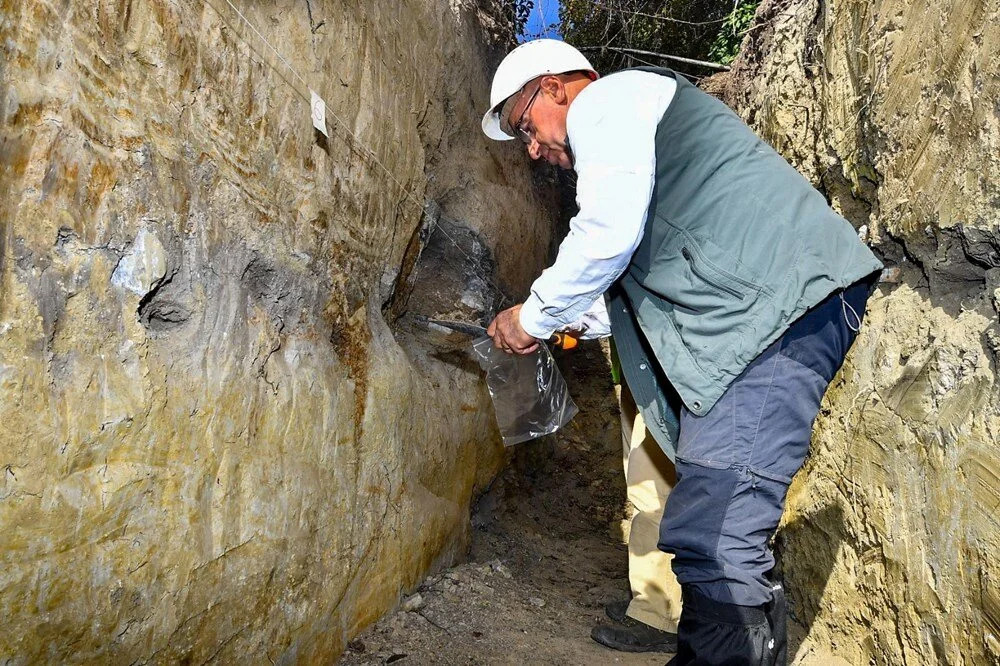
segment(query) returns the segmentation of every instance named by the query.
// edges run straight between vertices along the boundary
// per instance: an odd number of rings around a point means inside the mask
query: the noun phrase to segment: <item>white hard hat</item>
[[[515,138],[501,129],[499,113],[505,101],[520,90],[526,83],[537,77],[547,74],[560,74],[575,71],[596,71],[586,57],[574,47],[559,40],[547,39],[538,39],[521,44],[507,55],[497,69],[493,79],[490,100],[490,108],[483,117],[482,126],[484,133],[489,137],[496,140],[509,140]]]

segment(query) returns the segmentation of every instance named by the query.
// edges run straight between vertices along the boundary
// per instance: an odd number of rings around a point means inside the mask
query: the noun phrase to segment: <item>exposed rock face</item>
[[[495,253],[472,264],[496,267],[511,294],[538,271],[549,241],[549,223],[516,147],[488,143],[477,129],[502,28],[497,4],[468,0],[381,0],[359,4],[328,0],[232,0],[261,33],[255,35],[226,0],[1,0],[0,29],[4,49],[0,100],[0,445],[0,660],[5,663],[218,661],[331,662],[352,634],[394,605],[429,569],[451,560],[465,546],[470,496],[498,471],[503,452],[479,375],[456,354],[441,361],[410,336],[405,350],[387,321],[411,308],[449,304],[441,284],[463,284],[470,250]],[[450,251],[437,249],[438,265],[417,271],[427,239],[452,247],[433,230],[438,208],[471,227]],[[326,97],[330,139],[314,131],[309,121],[309,87]],[[491,304],[476,291],[449,295],[465,314],[480,313]],[[422,280],[436,280],[438,303],[406,301]],[[276,45],[285,64],[262,41]]]
[[[783,562],[798,619],[810,628],[802,652],[822,663],[833,654],[856,664],[996,663],[1000,658],[1000,426],[997,318],[1000,296],[1000,7],[995,0],[833,0],[781,0],[764,3],[725,88],[727,98],[743,116],[829,195],[834,204],[863,231],[892,268],[870,304],[867,323],[820,415],[811,459],[792,487],[782,540]]]

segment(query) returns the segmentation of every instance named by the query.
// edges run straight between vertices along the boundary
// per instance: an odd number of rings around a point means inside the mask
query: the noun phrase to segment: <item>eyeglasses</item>
[[[523,128],[523,123],[527,114],[540,91],[540,84],[532,94],[528,103],[520,115],[517,121],[513,126],[513,132],[514,136],[526,144],[531,144],[533,135]]]

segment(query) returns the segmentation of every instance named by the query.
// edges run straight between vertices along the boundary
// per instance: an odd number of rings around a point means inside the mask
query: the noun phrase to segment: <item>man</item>
[[[581,54],[559,42],[538,39],[513,50],[497,69],[482,129],[493,139],[520,138],[531,157],[576,170],[579,210],[553,264],[534,283],[527,301],[499,314],[488,329],[498,348],[524,354],[555,330],[569,325],[607,291],[611,326],[627,383],[653,436],[675,460],[678,481],[667,498],[658,547],[674,556],[672,568],[683,591],[677,653],[670,664],[774,664],[786,662],[784,592],[774,577],[769,541],[779,523],[790,479],[803,464],[820,401],[854,339],[881,264],[817,191],[724,105],[668,70],[640,68],[597,79]]]
[[[629,528],[629,578],[631,599],[608,604],[605,612],[613,622],[597,625],[592,632],[593,639],[613,649],[636,652],[659,651],[673,653],[676,649],[676,632],[680,614],[681,590],[670,568],[671,556],[657,548],[659,527],[665,500],[675,480],[674,465],[648,432],[627,385],[620,386],[623,436],[623,460],[628,498],[635,509]],[[627,224],[640,225],[648,203],[637,196],[618,210],[604,210],[589,223],[583,245],[572,252],[584,255],[593,244],[592,237],[599,234],[596,250],[610,249]],[[510,57],[533,59],[540,50],[554,51],[556,70],[560,70],[570,89],[581,88],[597,78],[597,73],[583,55],[563,42],[540,40],[525,45]],[[563,317],[558,328],[586,329],[585,338],[608,334],[608,316],[601,297],[603,285],[579,308]],[[614,91],[592,109],[600,114],[607,111],[611,103],[617,104],[619,114],[636,114],[636,106],[642,106],[650,126],[654,125],[666,101],[665,94],[650,95],[644,90],[639,99],[633,94],[616,100]],[[595,162],[587,168],[576,167],[581,174],[599,174],[605,186],[617,185],[625,191],[632,187],[630,175],[619,178]],[[628,247],[635,239],[622,236],[625,244],[614,252],[612,266],[594,265],[593,269],[614,278],[628,262]],[[551,162],[570,169],[568,155],[551,152],[549,156]],[[523,105],[530,110],[543,94],[536,86],[537,96]],[[575,232],[564,243],[562,253],[580,235]],[[536,339],[531,339],[521,351],[530,351]],[[592,205],[601,205],[604,199],[591,197]],[[640,147],[649,151],[651,144],[646,140]],[[573,280],[568,276],[559,276],[556,281]],[[494,138],[506,138],[505,134],[494,133]],[[609,198],[608,202],[617,206],[617,200]],[[599,230],[596,224],[608,224]],[[580,197],[586,196],[580,187]]]

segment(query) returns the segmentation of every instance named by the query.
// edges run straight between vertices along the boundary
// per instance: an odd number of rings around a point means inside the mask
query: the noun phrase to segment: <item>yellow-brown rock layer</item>
[[[823,406],[809,462],[792,487],[779,546],[797,620],[809,628],[799,658],[816,663],[891,664],[983,664],[1000,662],[1000,391],[997,378],[1000,269],[1000,5],[994,0],[782,0],[764,2],[725,88],[728,102],[822,188],[891,266],[869,306],[866,325]]]
[[[0,660],[4,663],[330,662],[354,633],[395,604],[401,592],[464,549],[470,496],[491,478],[503,459],[487,395],[476,372],[399,345],[381,312],[408,276],[425,200],[435,200],[493,243],[501,276],[513,293],[538,269],[548,241],[548,222],[514,148],[488,144],[477,129],[502,31],[501,11],[471,0],[381,0],[359,3],[331,0],[0,0],[0,122],[0,617]],[[309,123],[309,88],[325,97],[332,134],[326,140]]]

